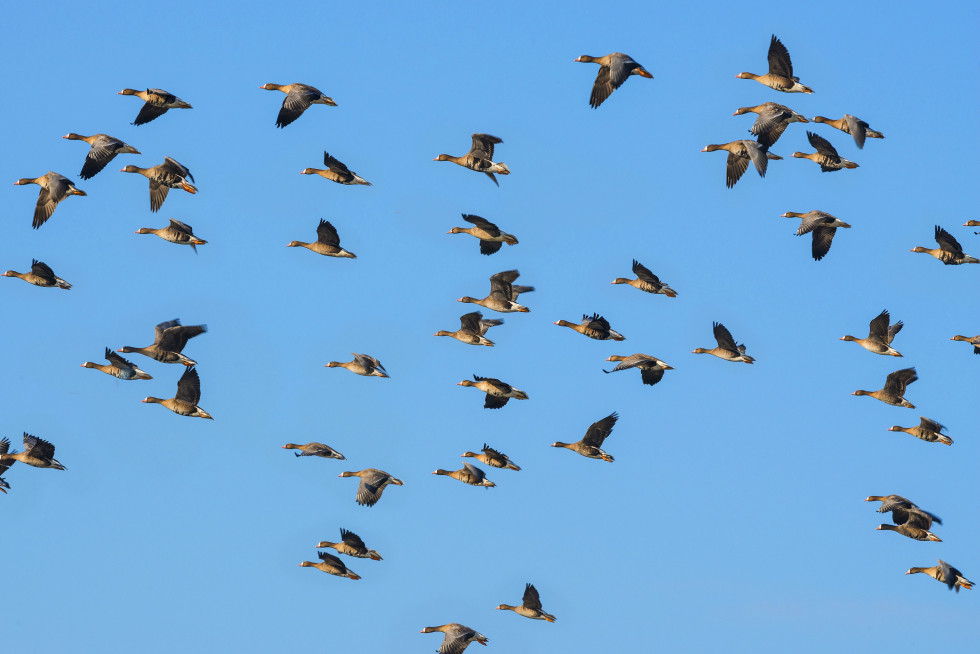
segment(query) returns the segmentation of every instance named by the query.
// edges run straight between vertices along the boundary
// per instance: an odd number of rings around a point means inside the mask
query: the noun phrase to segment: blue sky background
[[[908,249],[933,246],[933,226],[940,223],[978,257],[980,238],[960,224],[977,216],[977,7],[898,3],[856,11],[850,3],[779,7],[749,3],[651,7],[646,3],[505,5],[242,5],[235,8],[179,4],[9,8],[1,51],[10,74],[0,114],[6,128],[0,268],[24,271],[38,257],[75,286],[70,292],[1,280],[4,387],[0,431],[19,447],[23,430],[53,441],[66,473],[14,465],[0,507],[5,652],[433,651],[441,636],[417,634],[423,627],[457,621],[487,634],[493,651],[796,651],[872,648],[902,653],[974,637],[977,592],[952,593],[930,578],[902,574],[942,557],[979,582],[977,357],[950,336],[980,333],[977,266],[948,267]],[[182,367],[131,356],[154,380],[127,383],[78,366],[112,347],[148,345],[156,322],[177,318],[210,327],[184,350],[198,362],[208,422],[139,403],[144,396],[173,397]],[[751,169],[732,191],[724,187],[725,153],[699,153],[700,148],[745,137],[754,117],[731,113],[767,101],[784,103],[807,116],[855,114],[886,135],[857,150],[849,136],[823,125],[790,125],[763,180]],[[515,267],[536,291],[521,298],[532,312],[506,315],[485,349],[431,336],[473,308],[454,299],[486,294],[490,274]],[[873,529],[882,519],[866,495],[901,493],[944,519],[940,543],[922,543]],[[356,532],[386,560],[344,559],[364,580],[355,582],[296,567],[342,527]],[[193,171],[200,194],[173,191],[158,214],[150,214],[146,179],[116,172],[127,164],[154,166],[172,155]],[[614,51],[633,55],[656,79],[631,78],[596,111],[587,106],[597,67],[571,60]],[[430,474],[486,442],[510,455],[522,472],[488,469],[489,491]],[[37,188],[9,184],[50,170],[67,175],[89,196],[68,198],[40,230],[30,229]],[[773,32],[789,47],[797,75],[815,94],[781,94],[735,74],[767,71],[766,51]],[[467,152],[473,131],[501,136],[495,159],[511,166],[498,189],[483,176],[431,158]],[[851,224],[819,263],[784,211],[826,210]],[[265,82],[314,84],[340,106],[314,106],[285,130],[274,126],[283,95],[258,89]],[[77,177],[89,146],[59,137],[107,132],[143,151],[118,157],[91,181]],[[617,458],[612,465],[548,447],[554,440],[573,441],[614,409],[621,417],[605,448]],[[906,326],[894,343],[904,359],[876,356],[838,337],[867,335],[867,323],[885,307]],[[486,258],[472,237],[446,234],[462,213],[483,215],[521,240]],[[194,105],[134,128],[141,101],[115,94],[124,87],[166,89]],[[650,353],[677,367],[656,387],[643,386],[636,371],[602,375],[606,356]],[[454,385],[473,374],[503,378],[531,396],[495,412],[482,409],[483,394]],[[356,482],[338,473],[378,467],[404,480],[371,509],[354,504]],[[915,412],[849,394],[881,388],[889,371],[915,365],[921,379],[906,392]],[[808,150],[807,126],[861,167],[829,175],[791,153]],[[330,219],[357,260],[326,258],[284,244],[313,238],[319,218]],[[757,360],[753,367],[689,353],[713,345],[711,321],[722,321]],[[636,257],[680,293],[672,300],[608,282],[628,273]],[[628,340],[597,343],[551,323],[595,311]],[[209,244],[194,252],[133,231],[164,226],[170,216],[189,223]],[[298,171],[320,166],[325,148],[375,186],[347,188]],[[392,374],[386,381],[323,368],[353,351],[374,354]],[[886,429],[917,424],[921,414],[945,423],[956,443],[950,449]],[[492,608],[519,602],[526,581],[536,584],[554,626]],[[349,460],[295,459],[281,444],[328,442]]]

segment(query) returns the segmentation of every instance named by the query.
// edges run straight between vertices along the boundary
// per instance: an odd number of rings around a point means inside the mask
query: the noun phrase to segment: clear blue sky
[[[65,473],[14,465],[0,503],[5,652],[340,651],[432,652],[440,642],[421,628],[456,621],[482,631],[496,652],[920,650],[975,638],[977,591],[954,594],[930,578],[902,574],[942,557],[979,582],[977,357],[950,336],[980,333],[978,266],[947,267],[909,248],[933,245],[933,225],[941,224],[979,257],[980,237],[960,224],[977,216],[977,7],[902,3],[855,10],[851,4],[670,6],[550,3],[534,9],[455,2],[427,4],[199,7],[188,3],[8,7],[1,51],[9,74],[0,115],[5,128],[0,269],[24,270],[38,257],[75,286],[68,292],[2,279],[0,433],[18,444],[24,430],[54,442]],[[132,355],[153,381],[123,382],[78,366],[112,347],[147,345],[157,322],[177,318],[210,328],[185,349],[198,362],[208,422],[139,402],[146,395],[172,398],[181,369]],[[751,168],[732,191],[724,186],[725,154],[698,152],[704,145],[746,138],[753,116],[731,116],[736,108],[781,102],[808,116],[856,114],[887,135],[857,150],[850,137],[824,125],[791,125],[772,151],[783,156],[762,180]],[[473,308],[454,299],[487,294],[489,274],[515,268],[536,291],[521,298],[532,312],[506,315],[487,349],[431,336]],[[944,519],[940,543],[920,543],[873,529],[881,520],[866,495],[901,493]],[[297,567],[343,527],[357,532],[385,561],[348,559],[356,582]],[[523,471],[487,471],[497,487],[486,491],[429,474],[486,442],[510,455]],[[193,171],[200,194],[172,191],[159,214],[150,214],[146,179],[116,172],[125,165],[154,166],[172,155]],[[656,77],[630,79],[596,111],[587,105],[597,67],[573,58],[626,51]],[[37,188],[10,184],[51,170],[63,173],[89,195],[67,199],[40,230],[30,229]],[[810,95],[781,94],[735,74],[764,71],[772,33],[782,38]],[[467,152],[473,131],[501,136],[495,159],[511,166],[498,189],[483,176],[431,158]],[[819,263],[784,211],[826,210],[851,224]],[[88,145],[60,139],[67,132],[113,134],[144,153],[120,156],[91,181],[78,178]],[[283,95],[257,88],[266,82],[312,84],[340,106],[314,106],[285,130],[274,126]],[[867,335],[867,322],[885,307],[906,326],[894,343],[905,359],[876,356],[838,337]],[[555,440],[572,441],[613,410],[622,416],[604,448],[617,458],[611,465],[548,446]],[[469,235],[446,235],[462,213],[481,214],[521,240],[486,258]],[[139,100],[116,95],[123,87],[166,89],[194,105],[135,128]],[[602,375],[606,356],[650,353],[677,367],[656,387],[643,386],[636,371]],[[915,412],[849,394],[882,387],[887,372],[915,365],[921,379],[907,391]],[[481,394],[455,384],[475,373],[508,381],[531,395],[498,411],[483,410]],[[371,509],[353,503],[356,482],[338,473],[378,467],[404,480]],[[827,175],[791,153],[805,150],[809,126],[861,167]],[[758,361],[751,367],[689,352],[713,345],[711,321],[722,321]],[[284,244],[313,238],[319,219],[330,219],[357,260],[322,257]],[[675,300],[609,284],[637,258],[680,293]],[[628,340],[598,343],[551,324],[596,311]],[[189,223],[209,244],[194,252],[133,231],[165,225],[170,216]],[[375,186],[345,187],[298,171],[320,166],[326,149]],[[355,350],[379,357],[391,379],[364,378],[322,366]],[[886,428],[916,424],[921,414],[948,424],[954,447],[925,443]],[[519,602],[526,581],[536,584],[554,626],[492,608]],[[280,445],[322,440],[349,460],[296,459]]]

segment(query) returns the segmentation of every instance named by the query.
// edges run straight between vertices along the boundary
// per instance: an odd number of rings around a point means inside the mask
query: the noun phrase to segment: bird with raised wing
[[[599,340],[610,340],[621,341],[625,340],[625,336],[616,331],[611,329],[609,322],[603,317],[596,313],[590,315],[583,315],[582,322],[578,324],[563,320],[556,321],[553,324],[570,328],[579,333],[592,339]]]
[[[436,332],[434,336],[449,336],[465,344],[491,346],[496,345],[484,336],[491,327],[503,324],[503,319],[485,319],[479,311],[465,314],[460,317],[461,328],[453,332],[442,330]]]
[[[532,584],[527,582],[521,605],[517,606],[513,606],[506,604],[500,604],[495,608],[499,610],[509,610],[513,611],[519,615],[532,619],[543,620],[554,623],[556,619],[554,615],[547,613],[543,611],[538,591]]]
[[[324,164],[328,169],[306,168],[299,174],[309,175],[315,174],[334,182],[345,185],[364,185],[371,186],[372,184],[352,171],[343,163],[331,155],[324,151]]]
[[[939,565],[930,567],[912,567],[904,574],[925,573],[940,582],[945,583],[950,590],[954,590],[958,593],[961,588],[972,589],[974,582],[966,579],[960,571],[941,559],[937,559]]]
[[[757,137],[759,143],[764,146],[770,147],[776,143],[789,124],[794,122],[809,123],[806,118],[784,105],[772,102],[768,102],[752,107],[741,107],[734,112],[733,116],[742,115],[750,112],[759,115],[749,132]]]
[[[196,245],[207,244],[207,241],[200,238],[194,235],[192,227],[184,222],[171,218],[168,226],[159,229],[149,228],[141,228],[134,233],[139,234],[153,234],[169,242],[180,245],[190,245],[196,253]]]
[[[365,354],[352,353],[354,360],[350,362],[340,362],[332,361],[327,363],[324,367],[332,368],[337,367],[344,368],[356,374],[363,376],[376,376],[386,378],[389,376],[384,367],[377,359],[369,355]]]
[[[343,554],[358,558],[368,558],[377,561],[383,560],[381,556],[377,551],[367,548],[362,539],[356,534],[341,527],[340,532],[342,538],[341,542],[320,541],[315,548],[332,548]]]
[[[474,387],[482,391],[486,394],[484,408],[491,409],[498,409],[504,406],[511,399],[525,400],[529,398],[525,392],[515,388],[499,379],[493,378],[482,377],[475,375],[473,377],[475,381],[465,380],[461,381],[457,385],[468,387]]]
[[[340,241],[338,233],[335,227],[327,220],[321,219],[317,228],[317,242],[308,243],[294,240],[287,244],[287,247],[303,247],[318,254],[326,256],[345,258],[356,258],[356,255],[340,247]]]
[[[507,455],[484,444],[482,449],[482,453],[476,453],[468,451],[463,453],[460,457],[471,457],[492,467],[520,471],[520,467],[513,463]]]
[[[832,172],[844,169],[854,169],[859,167],[859,165],[840,156],[835,148],[824,138],[812,132],[807,131],[807,135],[810,145],[816,149],[815,153],[794,152],[792,156],[795,158],[801,158],[808,159],[816,163],[820,166],[822,172]]]
[[[151,345],[144,347],[123,346],[117,352],[142,354],[163,363],[180,363],[186,366],[194,366],[197,362],[182,354],[184,348],[189,340],[207,331],[207,324],[183,326],[178,318],[157,324],[154,329],[154,340]]]
[[[918,245],[910,250],[912,252],[929,254],[939,260],[946,265],[957,265],[969,263],[980,263],[980,259],[964,254],[962,247],[958,241],[948,232],[937,224],[934,229],[934,237],[940,248],[929,249]]]
[[[484,471],[469,462],[463,462],[463,468],[453,471],[438,469],[433,472],[434,475],[447,476],[469,485],[480,486],[488,488],[496,486],[494,482],[487,480]]]
[[[129,361],[107,347],[105,350],[105,358],[109,361],[109,365],[104,365],[91,362],[86,362],[80,365],[86,368],[93,368],[123,380],[149,380],[153,378],[144,371],[140,369]]]
[[[856,390],[851,395],[864,396],[870,396],[887,404],[914,409],[914,405],[904,399],[904,394],[908,385],[918,380],[915,368],[907,368],[890,373],[887,377],[883,388],[875,391]]]
[[[568,449],[588,458],[599,459],[609,462],[614,462],[614,457],[601,449],[602,444],[610,434],[618,419],[618,413],[614,412],[608,416],[590,425],[584,437],[579,441],[572,443],[566,443],[558,441],[552,444],[552,447],[562,447]]]
[[[635,368],[641,371],[641,382],[646,385],[654,385],[660,382],[666,370],[675,369],[656,357],[640,353],[628,356],[612,355],[605,360],[620,362],[611,370],[603,370],[604,373],[608,373]]]
[[[860,339],[850,335],[843,336],[838,340],[855,342],[865,349],[876,354],[902,357],[903,355],[891,347],[892,340],[901,330],[903,326],[902,321],[889,325],[890,315],[888,310],[884,310],[872,320],[869,326],[869,334],[867,338]]]
[[[170,157],[165,157],[164,163],[145,169],[129,164],[119,172],[138,173],[148,178],[151,212],[157,212],[165,201],[171,188],[180,188],[192,194],[196,194],[198,189],[185,179],[195,180],[189,169]]]
[[[909,427],[893,426],[889,428],[889,431],[907,433],[926,442],[939,442],[951,446],[954,440],[946,434],[942,433],[947,427],[935,421],[920,415],[920,424],[917,426]]]
[[[19,278],[33,285],[41,287],[57,287],[66,290],[71,289],[72,285],[63,279],[55,275],[50,267],[43,262],[33,259],[32,264],[31,271],[26,273],[22,273],[11,270],[5,271],[2,276],[13,277]]]
[[[141,402],[160,404],[177,414],[181,416],[214,419],[211,415],[197,405],[201,397],[200,379],[195,367],[187,367],[178,382],[175,398],[163,399],[152,397],[145,397]]]
[[[626,284],[645,292],[653,294],[663,294],[671,298],[677,297],[677,293],[665,283],[661,282],[658,276],[653,273],[647,268],[635,259],[633,259],[632,268],[633,273],[637,275],[637,279],[616,278],[610,284]]]
[[[501,162],[493,163],[494,146],[503,142],[500,138],[487,134],[477,133],[472,135],[472,146],[470,151],[465,155],[458,157],[446,154],[440,154],[432,160],[437,161],[449,161],[478,172],[484,172],[499,188],[499,183],[493,173],[509,175],[510,171],[507,165]]]
[[[772,34],[768,54],[769,72],[763,75],[758,75],[748,72],[743,72],[737,75],[736,78],[747,79],[753,79],[775,90],[789,93],[798,92],[810,94],[814,92],[811,88],[799,83],[799,79],[793,75],[793,66],[788,50],[776,36]]]
[[[692,353],[707,353],[728,361],[737,362],[742,362],[750,364],[754,363],[755,359],[745,354],[747,347],[743,344],[737,344],[730,332],[724,325],[718,322],[713,322],[713,334],[719,346],[710,349],[698,348],[692,351]]]
[[[491,290],[488,296],[482,299],[477,299],[467,296],[461,297],[457,301],[467,303],[474,303],[494,311],[506,313],[513,312],[530,312],[527,307],[517,303],[517,297],[522,293],[531,292],[535,290],[533,286],[513,285],[520,274],[516,269],[497,273],[489,278],[491,285]]]
[[[20,462],[33,467],[61,470],[67,469],[54,457],[55,446],[50,442],[24,432],[22,436],[24,449],[22,452],[10,451],[10,441],[5,436],[0,442],[0,468],[0,475],[15,462]]]
[[[332,575],[349,578],[353,580],[359,580],[361,577],[347,568],[345,564],[337,557],[325,552],[317,552],[319,562],[304,561],[297,565],[301,567],[313,567]]]
[[[462,219],[471,224],[475,227],[453,227],[447,234],[454,234],[465,233],[480,239],[480,252],[484,255],[490,255],[499,251],[504,243],[511,245],[518,244],[518,239],[511,234],[502,232],[497,225],[477,215],[462,214]]]

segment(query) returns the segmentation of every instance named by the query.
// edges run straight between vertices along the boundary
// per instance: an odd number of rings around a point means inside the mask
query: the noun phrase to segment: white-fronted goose
[[[913,540],[941,542],[941,539],[930,531],[933,520],[932,515],[917,508],[901,508],[895,507],[892,511],[892,517],[894,524],[880,524],[875,530],[895,531]]]
[[[142,154],[137,149],[121,140],[106,134],[101,133],[90,136],[85,136],[74,133],[70,133],[62,137],[66,139],[84,141],[90,145],[90,149],[87,155],[79,176],[84,180],[90,179],[103,170],[108,163],[118,154]]]
[[[753,79],[775,90],[789,93],[796,92],[812,94],[812,89],[799,83],[799,79],[793,76],[793,68],[790,56],[787,49],[776,36],[772,35],[768,53],[769,72],[764,75],[758,75],[748,72],[743,72],[737,75],[736,78],[747,79]]]
[[[153,377],[107,347],[105,350],[105,358],[109,361],[109,365],[104,365],[91,362],[84,362],[80,367],[93,368],[123,380],[149,380]]]
[[[361,577],[347,568],[345,564],[337,557],[325,552],[317,552],[319,562],[304,561],[297,565],[301,567],[313,567],[332,575],[350,578],[358,581]]]
[[[974,582],[967,580],[959,570],[940,559],[937,559],[939,565],[930,567],[912,567],[904,574],[925,573],[940,582],[945,583],[950,590],[954,590],[958,593],[961,588],[972,589]]]
[[[796,233],[797,236],[812,232],[812,256],[814,260],[819,261],[828,253],[837,228],[850,228],[850,225],[827,213],[815,210],[804,213],[786,212],[780,217],[801,218],[802,222]]]
[[[420,633],[429,633],[440,632],[444,633],[444,639],[438,651],[439,654],[461,654],[471,642],[477,642],[482,645],[487,645],[488,638],[473,629],[457,623],[450,623],[444,625],[424,628]]]
[[[193,230],[191,226],[175,219],[171,218],[167,227],[157,229],[151,228],[141,228],[134,233],[139,234],[153,234],[169,242],[181,245],[190,245],[196,253],[196,245],[207,244],[207,241],[199,238],[193,234]]]
[[[490,327],[503,324],[503,319],[484,319],[481,313],[477,311],[460,316],[461,328],[454,332],[443,330],[436,332],[434,336],[448,336],[467,344],[475,345],[494,346],[495,344],[484,336]]]
[[[157,212],[167,197],[170,188],[181,188],[191,194],[197,194],[197,188],[186,181],[186,177],[194,182],[194,177],[186,167],[170,157],[165,157],[165,163],[145,169],[132,165],[128,165],[119,172],[137,173],[146,177],[149,182],[150,206],[152,212]]]
[[[891,344],[894,338],[901,330],[903,326],[902,320],[889,326],[890,316],[888,310],[884,310],[869,323],[869,336],[863,340],[847,334],[838,340],[855,342],[868,351],[878,354],[902,357],[903,355],[892,348]]]
[[[315,174],[334,182],[346,185],[366,185],[371,186],[372,184],[348,169],[346,165],[324,151],[324,163],[327,167],[327,170],[312,168],[305,168],[300,174],[308,175]]]
[[[317,241],[310,243],[302,242],[294,240],[287,244],[287,247],[303,247],[321,255],[327,256],[347,258],[356,258],[356,255],[340,247],[340,242],[338,233],[335,227],[328,221],[321,219],[317,228]]]
[[[545,620],[552,623],[556,622],[555,616],[547,613],[542,610],[542,606],[538,592],[532,584],[527,583],[522,600],[522,605],[517,606],[513,606],[506,604],[500,604],[495,608],[499,610],[511,610],[520,615],[528,618],[540,620]]]
[[[377,469],[370,468],[355,472],[349,471],[342,472],[338,477],[359,477],[360,481],[356,493],[355,499],[358,504],[370,507],[374,506],[381,498],[384,488],[390,484],[402,486],[403,482],[384,471]]]
[[[711,349],[699,348],[692,351],[692,353],[707,353],[723,359],[727,361],[738,362],[744,362],[750,364],[754,363],[755,359],[745,354],[747,347],[743,344],[737,344],[730,332],[724,325],[718,322],[713,322],[713,334],[719,346]]]
[[[755,141],[749,140],[739,140],[724,144],[710,144],[704,147],[700,152],[711,152],[721,150],[728,151],[726,167],[726,186],[731,189],[746,171],[750,162],[754,164],[760,176],[765,177],[769,160],[782,160],[781,156],[768,152],[768,148]]]
[[[190,104],[170,93],[161,89],[148,89],[142,91],[126,88],[116,94],[136,96],[142,99],[145,103],[132,124],[138,126],[149,122],[166,113],[168,109],[175,108],[188,109],[193,108]]]
[[[306,456],[314,456],[342,460],[346,458],[338,451],[326,444],[315,442],[311,442],[303,445],[298,444],[288,443],[282,446],[282,449],[297,449],[301,452],[293,454],[297,457]]]
[[[644,354],[638,353],[626,357],[615,355],[608,357],[605,361],[618,361],[619,363],[611,370],[603,370],[604,374],[634,368],[640,369],[642,383],[646,385],[654,385],[661,381],[666,370],[674,369],[674,367],[669,365],[655,357]]]
[[[897,524],[902,524],[908,521],[908,510],[915,509],[927,515],[929,519],[941,525],[942,521],[938,516],[922,509],[906,498],[896,495],[889,495],[887,496],[870,496],[864,501],[878,501],[882,502],[881,506],[876,511],[880,513],[893,513],[893,521]]]
[[[775,144],[790,123],[795,122],[808,123],[807,119],[800,114],[785,106],[774,102],[767,102],[754,107],[741,107],[734,112],[733,116],[742,115],[749,112],[756,113],[758,117],[749,132],[757,137],[759,143],[767,148]]]
[[[903,398],[904,394],[908,385],[916,381],[918,377],[914,368],[908,368],[893,372],[888,375],[883,389],[871,392],[863,390],[857,390],[851,394],[859,396],[867,395],[891,405],[915,409],[914,405]]]
[[[54,457],[55,447],[52,443],[24,432],[23,437],[24,452],[10,451],[10,441],[5,436],[0,442],[0,466],[4,466],[4,470],[0,470],[0,475],[15,462],[20,462],[33,467],[61,470],[67,469]]]
[[[832,172],[844,169],[856,169],[859,165],[840,156],[832,145],[824,138],[814,133],[808,131],[807,135],[810,145],[815,148],[818,152],[812,153],[793,152],[793,158],[803,158],[808,159],[816,163],[820,166],[822,172]]]
[[[22,178],[16,181],[14,185],[36,184],[41,187],[36,205],[32,225],[36,230],[50,218],[60,202],[72,195],[87,196],[85,192],[77,189],[72,181],[60,174],[51,171],[37,178]]]
[[[970,337],[962,335],[956,335],[949,340],[956,341],[963,341],[971,344],[973,347],[974,354],[980,354],[980,335]]]
[[[636,75],[652,79],[653,77],[643,66],[624,53],[615,52],[598,58],[587,55],[578,56],[574,62],[593,63],[599,64],[600,68],[593,86],[590,97],[590,107],[596,109],[617,89],[632,75]]]
[[[501,249],[503,243],[510,245],[518,244],[518,239],[513,235],[502,232],[497,225],[479,216],[466,214],[462,214],[462,219],[474,225],[474,227],[467,228],[461,227],[453,227],[447,234],[454,234],[465,233],[480,239],[480,252],[484,255],[492,255]]]
[[[259,87],[260,89],[281,91],[287,95],[277,116],[276,126],[282,128],[290,124],[300,116],[313,104],[321,104],[329,106],[338,106],[335,101],[314,87],[299,83],[283,85],[268,83]]]
[[[866,138],[874,138],[883,139],[884,135],[880,132],[871,130],[868,123],[850,114],[844,114],[841,119],[831,119],[821,116],[815,116],[812,122],[826,124],[852,136],[858,148],[863,149]]]
[[[150,397],[143,398],[142,402],[160,404],[177,414],[181,416],[214,419],[211,415],[197,405],[201,398],[200,379],[195,367],[187,367],[178,382],[175,398],[165,399]]]
[[[964,254],[962,247],[959,243],[951,234],[941,227],[937,225],[935,226],[934,236],[940,248],[930,249],[921,246],[917,246],[909,250],[912,252],[929,254],[936,258],[946,265],[958,265],[968,263],[980,263],[980,259]]]
[[[65,290],[69,290],[73,286],[61,278],[56,276],[48,265],[35,259],[32,262],[31,272],[25,273],[21,273],[11,270],[4,272],[2,276],[13,277],[19,278],[33,285],[43,287],[57,287]]]
[[[581,324],[575,324],[564,320],[560,320],[553,323],[555,325],[567,327],[583,335],[596,340],[609,340],[622,341],[626,338],[621,334],[611,329],[608,321],[603,317],[596,313],[592,315],[583,315]]]
[[[484,471],[470,463],[464,461],[462,469],[451,471],[440,469],[435,470],[432,474],[443,476],[448,476],[466,484],[477,486],[482,486],[488,488],[497,486],[496,484],[486,479]]]
[[[377,561],[383,560],[381,556],[377,551],[367,548],[362,539],[356,534],[348,530],[341,528],[340,533],[343,541],[337,543],[326,541],[319,542],[316,546],[318,548],[332,548],[343,554],[358,558],[368,558]]]
[[[333,361],[329,362],[323,367],[340,367],[362,376],[377,376],[385,378],[389,376],[385,369],[376,358],[365,354],[352,353],[354,360],[350,362],[339,362]]]
[[[491,409],[498,409],[504,406],[511,398],[521,400],[525,400],[529,398],[525,392],[515,388],[499,379],[482,377],[473,375],[475,381],[465,380],[461,381],[457,385],[468,387],[474,387],[486,393],[484,408]]]
[[[954,440],[949,436],[941,432],[947,428],[944,425],[920,415],[920,422],[919,426],[909,427],[891,426],[888,431],[904,432],[922,440],[929,442],[939,442],[951,446]],[[910,404],[908,408],[914,408]]]
[[[472,134],[472,148],[467,154],[460,157],[456,157],[446,154],[440,154],[432,160],[437,161],[450,161],[459,165],[475,171],[485,173],[499,188],[499,183],[493,173],[505,175],[510,174],[508,166],[501,162],[496,163],[492,161],[495,144],[499,144],[503,141],[496,136],[480,133]]]
[[[492,467],[508,469],[516,471],[521,471],[520,467],[513,463],[507,455],[492,448],[485,444],[483,444],[482,453],[464,452],[460,457],[469,457],[474,458]]]
[[[980,221],[971,219],[964,223],[963,226],[980,226]],[[980,232],[973,232],[976,234],[980,234]]]
[[[661,282],[658,276],[652,273],[650,270],[634,259],[632,265],[632,272],[637,275],[637,279],[616,278],[610,284],[626,284],[645,292],[653,294],[663,294],[671,298],[676,297],[677,293],[665,283]]]
[[[128,353],[139,353],[163,363],[180,363],[186,366],[194,366],[197,362],[182,354],[182,350],[190,339],[207,331],[207,324],[183,326],[178,318],[160,323],[154,327],[154,340],[151,345],[144,347],[123,346],[117,352]]]
[[[467,296],[461,297],[457,301],[467,303],[473,303],[498,312],[529,312],[528,308],[516,302],[517,297],[522,293],[531,292],[535,290],[533,286],[512,285],[514,281],[518,278],[520,273],[516,270],[498,272],[490,277],[491,287],[490,293],[486,298],[478,299]]]
[[[584,437],[579,441],[573,443],[555,442],[551,447],[562,447],[568,449],[588,458],[599,459],[609,462],[613,462],[615,458],[601,449],[603,442],[610,434],[618,418],[618,413],[614,412],[608,416],[590,425]]]

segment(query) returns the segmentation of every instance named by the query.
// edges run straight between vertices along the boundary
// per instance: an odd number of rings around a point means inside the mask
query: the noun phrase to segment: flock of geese
[[[208,331],[206,325],[183,326],[177,319],[156,324],[153,343],[145,347],[105,348],[106,364],[90,362],[81,364],[122,380],[153,380],[152,376],[119,354],[136,353],[166,364],[184,365],[173,398],[146,397],[142,402],[159,404],[181,416],[214,419],[200,406],[201,386],[196,361],[182,353],[189,340]],[[770,102],[738,109],[735,114],[758,114],[749,132],[757,138],[705,146],[704,152],[727,151],[726,186],[733,187],[752,163],[763,178],[769,161],[783,159],[769,151],[792,122],[812,122],[784,105]],[[362,579],[339,556],[382,561],[382,556],[351,531],[341,528],[339,542],[320,541],[318,556],[318,562],[303,561],[300,565],[354,580]],[[891,513],[893,523],[878,526],[916,540],[941,541],[930,529],[942,520],[899,495],[869,496],[868,501],[882,501],[879,512]],[[597,109],[631,76],[654,77],[629,55],[614,53],[602,57],[580,56],[575,61],[600,65],[588,102]],[[149,179],[150,212],[159,212],[171,188],[195,194],[194,178],[187,167],[166,155],[163,163],[149,168],[127,165],[120,172],[137,173]],[[489,292],[484,298],[462,297],[457,301],[501,313],[526,313],[531,310],[517,300],[535,288],[517,284],[519,271],[507,270],[491,275]],[[54,444],[24,432],[22,452],[11,451],[10,439],[0,439],[0,492],[11,488],[2,476],[16,461],[36,468],[66,469],[55,457]],[[36,230],[49,221],[58,205],[72,195],[86,196],[68,177],[50,171],[41,177],[19,179],[15,184],[40,186],[32,223]],[[440,154],[433,160],[450,162],[487,176],[499,187],[498,175],[510,175],[508,164],[492,161],[500,137],[475,132],[469,152],[460,156]],[[769,71],[764,75],[742,72],[736,77],[755,80],[775,90],[788,93],[814,93],[795,77],[788,50],[774,35],[768,51]],[[118,155],[142,153],[134,147],[105,133],[88,136],[70,133],[63,138],[85,142],[90,146],[79,175],[84,181],[94,178]],[[338,106],[332,99],[308,84],[268,84],[259,88],[285,93],[275,125],[283,129],[315,104]],[[826,212],[813,210],[803,213],[788,211],[782,216],[801,220],[797,235],[812,234],[812,257],[818,261],[828,254],[837,229],[851,226]],[[478,239],[481,255],[493,255],[505,245],[517,245],[518,238],[478,215],[461,214],[470,227],[453,227],[448,234],[468,234]],[[590,458],[612,463],[614,457],[602,449],[619,418],[616,411],[590,425],[579,442],[552,444]],[[132,124],[143,125],[162,117],[169,109],[190,109],[192,105],[161,89],[126,89],[118,94],[137,96],[144,103]],[[890,324],[889,311],[883,311],[870,322],[868,338],[842,337],[875,354],[902,357],[892,344],[903,323]],[[511,400],[528,400],[528,394],[497,378],[474,375],[457,383],[483,392],[485,409],[501,409]],[[369,508],[379,502],[386,487],[404,483],[386,471],[368,468],[338,475],[359,478],[354,501]],[[466,344],[493,347],[487,331],[504,323],[475,311],[461,315],[458,330],[435,332]],[[655,386],[672,367],[655,356],[640,353],[606,359],[618,364],[606,373],[637,368],[644,385]],[[916,408],[904,397],[909,385],[918,379],[914,367],[889,373],[882,390],[854,391],[894,406]],[[826,173],[859,167],[843,157],[825,137],[806,132],[814,153],[794,152],[793,157],[811,159]],[[287,247],[302,247],[325,257],[357,258],[341,247],[338,231],[329,221],[320,219],[315,242],[291,241]],[[452,623],[421,630],[445,634],[440,654],[460,654],[472,641],[486,646],[488,637],[464,625]],[[930,254],[946,265],[977,263],[943,227],[935,226],[936,248],[915,247],[911,251]],[[732,362],[755,363],[725,325],[715,321],[712,326],[716,347],[693,350]],[[579,322],[560,320],[554,323],[594,340],[621,341],[625,339],[601,314],[584,314]],[[647,293],[675,298],[678,293],[635,258],[631,263],[635,278],[616,278],[610,283],[628,285]],[[300,172],[346,185],[372,185],[325,150],[324,169],[307,168]],[[857,147],[862,149],[867,138],[881,139],[885,136],[851,114],[837,120],[818,116],[812,120],[851,135]],[[6,271],[3,276],[16,277],[39,287],[71,289],[72,285],[56,275],[48,264],[34,258],[29,272]],[[167,227],[138,229],[137,234],[152,234],[177,245],[207,245],[186,223],[172,219]],[[536,586],[526,583],[521,604],[496,606],[527,618],[555,622],[556,617],[544,611]],[[941,560],[936,567],[911,567],[907,573],[925,573],[957,590],[974,586],[958,569]],[[353,352],[353,361],[326,363],[362,376],[389,377],[382,363],[371,355]],[[496,486],[479,466],[466,461],[459,470],[437,469],[432,473],[486,489]],[[929,442],[954,443],[939,422],[923,416],[918,427],[890,427]],[[507,455],[484,443],[482,450],[460,455],[499,470],[521,471]],[[296,456],[346,460],[340,452],[323,443],[285,444],[284,449],[298,450]],[[980,336],[954,336],[951,340],[966,341],[980,354]]]

